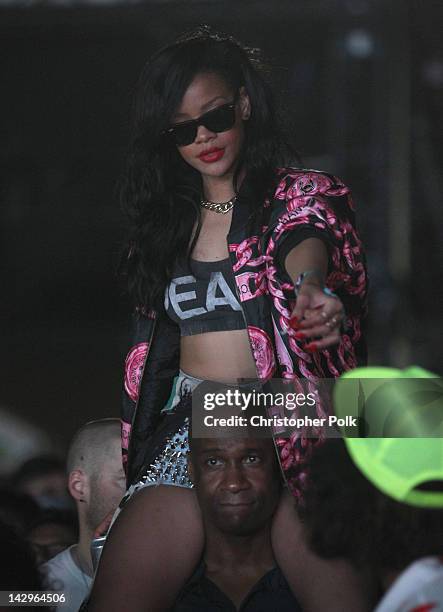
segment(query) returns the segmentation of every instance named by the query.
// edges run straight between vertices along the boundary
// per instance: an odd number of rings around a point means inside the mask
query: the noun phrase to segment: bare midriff
[[[221,331],[181,337],[180,369],[186,373],[197,378],[221,382],[235,382],[239,379],[255,379],[257,375],[255,364],[248,335],[246,330],[235,330],[231,331]]]
[[[247,331],[243,330],[219,331],[181,337],[180,369],[184,372],[200,379],[222,382],[235,382],[239,379],[257,379],[257,372]],[[202,210],[202,225],[199,236],[192,252],[192,258],[199,261],[220,261],[229,257],[226,238],[230,227],[232,216],[232,211],[225,215],[216,214],[207,210]],[[222,198],[215,198],[215,201],[222,201]]]

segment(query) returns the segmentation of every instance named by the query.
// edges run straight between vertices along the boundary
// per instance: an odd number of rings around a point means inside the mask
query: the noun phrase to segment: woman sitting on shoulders
[[[122,196],[133,224],[128,263],[129,286],[136,302],[134,342],[126,361],[123,442],[131,498],[111,529],[92,592],[89,610],[167,610],[201,558],[205,534],[186,464],[188,417],[176,410],[181,398],[205,380],[232,384],[243,380],[281,378],[292,380],[334,377],[366,360],[360,321],[366,309],[366,275],[361,245],[354,226],[354,213],[349,189],[334,175],[288,167],[294,157],[279,128],[270,91],[259,71],[255,55],[231,38],[201,28],[159,51],[144,67],[136,98],[134,133]],[[357,576],[345,564],[324,562],[306,550],[294,508],[294,497],[286,493],[274,517],[273,546],[276,560],[305,610],[368,610]],[[290,490],[297,494],[297,477],[310,445],[295,436],[275,440],[283,473]],[[162,429],[167,415],[175,415],[166,435]]]

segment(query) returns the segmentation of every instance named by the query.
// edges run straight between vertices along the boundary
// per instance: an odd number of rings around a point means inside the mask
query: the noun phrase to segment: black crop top
[[[181,264],[175,268],[172,279],[165,292],[165,308],[169,317],[180,326],[181,336],[195,335],[209,332],[245,329],[246,326],[241,306],[238,299],[230,259],[208,262],[190,260],[190,267],[185,264]]]

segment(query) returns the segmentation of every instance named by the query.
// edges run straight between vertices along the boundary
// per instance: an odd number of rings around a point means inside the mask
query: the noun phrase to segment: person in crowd
[[[66,602],[60,605],[60,610],[67,612],[77,612],[83,600],[88,594],[92,581],[93,569],[90,546],[96,527],[102,522],[103,518],[116,508],[125,491],[125,477],[121,460],[120,439],[120,420],[111,418],[92,421],[83,426],[75,435],[69,448],[67,459],[68,485],[70,493],[76,504],[79,524],[79,541],[58,554],[42,566],[48,588],[62,590],[66,597]]]
[[[283,485],[272,439],[268,438],[244,437],[229,438],[220,429],[213,439],[190,437],[189,474],[193,482],[201,511],[205,532],[205,545],[202,559],[198,568],[181,592],[173,608],[173,612],[207,611],[213,609],[229,612],[240,609],[244,612],[263,610],[272,610],[297,612],[300,608],[280,570],[276,565],[271,543],[272,518],[278,505]]]
[[[0,521],[13,527],[19,535],[24,536],[35,521],[36,517],[42,510],[31,496],[17,491],[10,486],[0,487]]]
[[[385,368],[358,368],[337,383],[335,407],[338,416],[345,416],[349,406],[351,389],[347,384],[351,378],[359,378],[360,389],[368,384],[367,378],[377,379],[371,389],[372,401],[368,402],[365,417],[368,436],[330,440],[316,449],[311,458],[300,513],[310,547],[326,559],[343,558],[369,573],[380,597],[374,612],[426,612],[443,610],[443,488],[443,389],[442,380],[418,367],[412,367],[403,371]],[[386,438],[370,437],[380,435],[373,425],[382,422]],[[387,379],[395,378],[394,386]]]
[[[43,455],[26,460],[11,478],[11,486],[16,490],[31,496],[39,505],[43,509],[72,509],[72,501],[68,493],[66,475],[64,463],[62,459],[55,455]]]
[[[362,245],[355,228],[354,209],[349,188],[334,175],[291,167],[297,158],[288,144],[289,136],[279,125],[272,95],[260,71],[256,53],[227,36],[200,27],[155,54],[142,72],[136,99],[133,138],[121,195],[131,223],[127,265],[129,285],[136,307],[134,341],[126,359],[122,434],[129,485],[144,484],[115,522],[108,537],[91,598],[91,609],[111,611],[128,606],[134,611],[148,607],[151,611],[169,609],[202,556],[204,532],[200,511],[187,470],[188,422],[179,408],[181,398],[207,380],[225,383],[279,377],[294,381],[300,378],[334,377],[366,360],[363,321],[366,310],[366,273]],[[343,567],[327,573],[299,559],[300,550],[293,538],[295,516],[292,499],[282,495],[282,510],[274,514],[274,556],[305,610],[367,610],[367,604]],[[295,497],[299,490],[295,467],[307,460],[310,444],[297,435],[274,439],[285,478]],[[161,439],[165,412],[172,409],[175,429]],[[125,588],[118,591],[111,578],[117,571]],[[317,589],[309,588],[307,575],[316,575]]]
[[[0,589],[3,593],[3,602],[5,605],[0,604],[0,610],[7,611],[11,610],[11,604],[14,603],[14,610],[48,610],[48,607],[42,607],[38,605],[31,606],[19,605],[20,602],[10,602],[9,597],[13,591],[21,593],[31,591],[41,592],[44,587],[42,577],[38,569],[35,556],[28,542],[11,526],[5,523],[0,520],[0,557],[1,561],[0,584]]]
[[[75,513],[67,510],[53,510],[40,510],[29,527],[25,534],[26,539],[31,545],[35,553],[38,564],[40,565],[48,561],[70,546],[75,543],[78,537],[78,523]]]

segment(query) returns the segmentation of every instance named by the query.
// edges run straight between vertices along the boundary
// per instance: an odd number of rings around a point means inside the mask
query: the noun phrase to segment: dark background
[[[0,405],[46,430],[57,449],[62,450],[77,427],[89,419],[119,415],[121,377],[129,327],[130,306],[116,272],[125,231],[115,187],[127,145],[132,92],[143,63],[152,52],[187,29],[204,22],[233,34],[248,45],[261,47],[273,68],[276,97],[289,109],[294,121],[288,125],[306,165],[338,174],[353,188],[361,233],[366,244],[371,276],[370,363],[399,366],[415,363],[441,373],[441,238],[443,221],[441,164],[443,155],[442,137],[443,57],[441,38],[443,3],[436,1],[370,0],[183,1],[104,5],[9,4],[0,6],[0,61],[1,65],[0,128],[1,315],[2,320]]]

